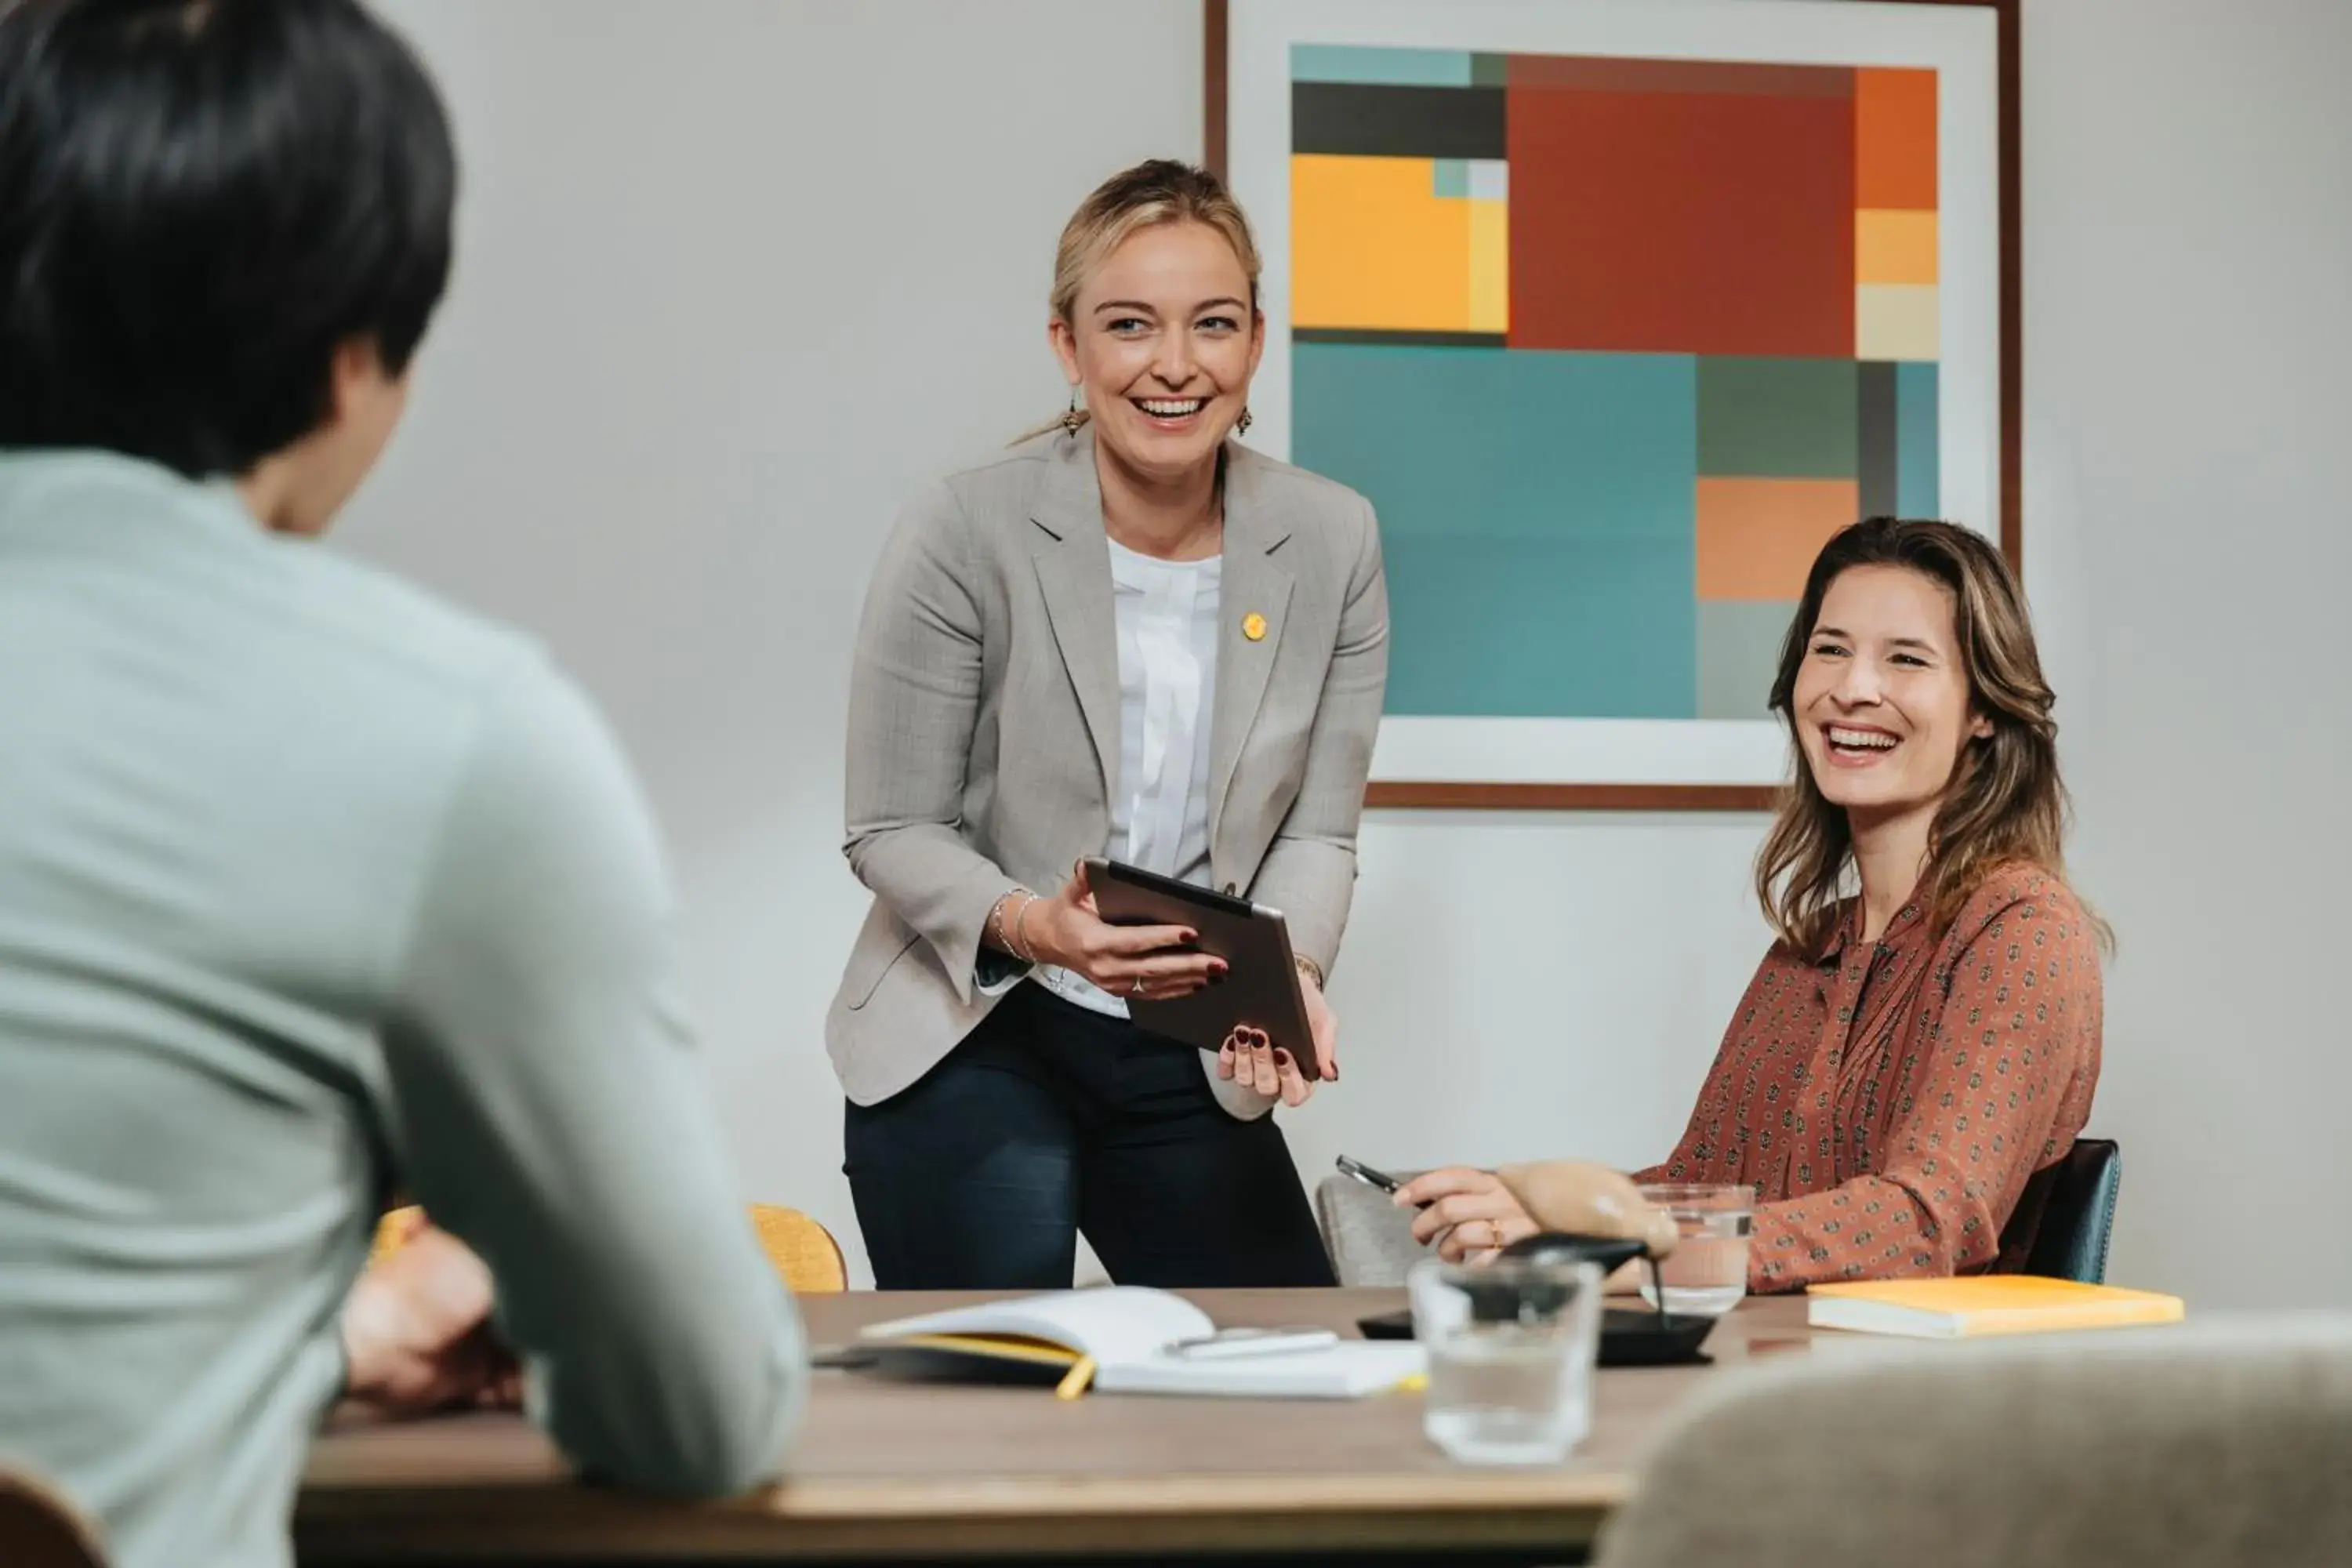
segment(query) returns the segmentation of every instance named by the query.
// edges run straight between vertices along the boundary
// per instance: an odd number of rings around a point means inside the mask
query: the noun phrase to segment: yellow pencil
[[[1082,1396],[1089,1388],[1097,1370],[1097,1363],[1091,1355],[1082,1355],[1071,1367],[1056,1387],[1055,1397],[1063,1401],[1073,1401]]]

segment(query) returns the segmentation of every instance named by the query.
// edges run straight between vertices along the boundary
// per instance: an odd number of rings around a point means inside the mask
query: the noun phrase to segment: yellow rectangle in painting
[[[1454,331],[1472,331],[1471,201],[1436,195],[1433,159],[1298,154],[1292,157],[1292,324],[1302,328]]]
[[[1855,213],[1856,282],[1862,285],[1906,284],[1936,284],[1938,280],[1938,218],[1935,212],[1864,209]]]
[[[1508,324],[1509,276],[1508,266],[1509,239],[1507,203],[1473,198],[1467,202],[1469,222],[1468,285],[1468,331],[1478,332],[1506,333]]]
[[[1934,362],[1939,358],[1939,289],[1933,285],[1862,284],[1856,287],[1855,357],[1860,360]]]

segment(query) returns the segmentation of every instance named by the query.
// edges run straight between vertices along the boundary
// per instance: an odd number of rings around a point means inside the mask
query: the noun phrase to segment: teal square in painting
[[[1906,362],[1896,365],[1897,506],[1903,517],[1937,518],[1942,516],[1939,471],[1939,367],[1937,363]]]
[[[1293,344],[1293,460],[1364,492],[1380,516],[1392,611],[1389,713],[1589,718],[1695,718],[1698,705],[1696,504],[1696,397],[1692,357],[1304,342]]]
[[[1292,81],[1416,87],[1468,87],[1486,84],[1476,79],[1480,70],[1468,52],[1396,47],[1295,44],[1289,48]]]
[[[1466,160],[1439,159],[1433,161],[1433,195],[1439,198],[1467,199],[1471,194],[1470,164]]]

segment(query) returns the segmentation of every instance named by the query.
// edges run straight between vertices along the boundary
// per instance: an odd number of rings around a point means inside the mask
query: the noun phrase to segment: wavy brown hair
[[[1789,726],[1794,773],[1756,863],[1756,889],[1767,919],[1793,951],[1812,955],[1825,951],[1842,918],[1853,858],[1852,827],[1845,810],[1827,800],[1813,777],[1801,741],[1793,691],[1827,593],[1841,574],[1860,566],[1895,566],[1918,573],[1944,587],[1953,605],[1959,663],[1969,679],[1970,710],[1990,721],[1991,733],[1966,741],[1930,829],[1927,868],[1921,885],[1931,926],[1942,930],[1990,873],[2005,864],[2030,863],[2063,879],[2068,800],[2057,763],[2053,694],[2044,677],[2022,594],[2005,560],[1982,535],[1948,522],[1874,517],[1843,529],[1819,552],[1784,641],[1769,702]]]

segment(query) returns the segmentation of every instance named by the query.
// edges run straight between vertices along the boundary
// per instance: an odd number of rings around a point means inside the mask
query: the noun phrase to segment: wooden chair
[[[803,1212],[789,1207],[756,1204],[750,1206],[754,1227],[772,1262],[791,1289],[799,1294],[835,1293],[847,1289],[846,1262],[835,1239],[821,1223]]]
[[[847,1289],[845,1260],[837,1241],[822,1224],[801,1211],[784,1206],[757,1204],[751,1205],[751,1217],[762,1247],[789,1288],[798,1294],[834,1293]],[[379,1222],[371,1257],[372,1263],[395,1250],[414,1228],[420,1211],[410,1205],[389,1211]]]
[[[401,1205],[387,1211],[379,1218],[368,1261],[373,1264],[396,1251],[422,1219],[422,1210],[415,1205]]]
[[[106,1568],[106,1559],[94,1527],[69,1503],[47,1484],[27,1474],[0,1468],[0,1563],[9,1568]]]

